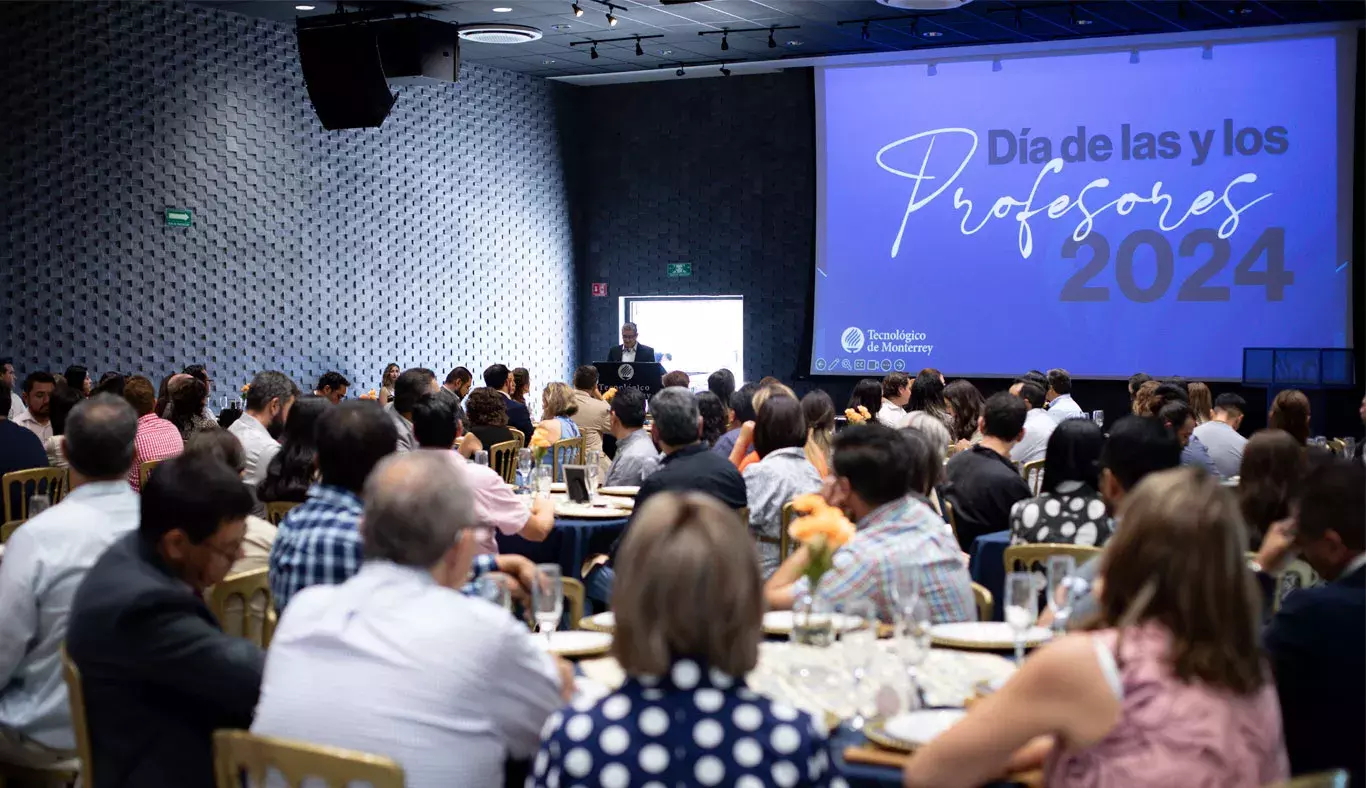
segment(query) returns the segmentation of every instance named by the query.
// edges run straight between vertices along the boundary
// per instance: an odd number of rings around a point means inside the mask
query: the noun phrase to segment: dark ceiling
[[[911,50],[1321,22],[1363,20],[1366,2],[1355,0],[978,0],[953,11],[908,13],[867,0],[700,0],[696,2],[649,0],[611,0],[618,25],[608,27],[606,5],[598,0],[578,0],[584,15],[575,17],[569,0],[374,0],[343,3],[347,8],[401,12],[418,9],[435,19],[462,24],[502,22],[539,28],[545,38],[528,44],[502,45],[461,42],[461,60],[542,77],[557,77],[646,70],[681,65],[730,63],[828,55]],[[281,21],[336,12],[334,0],[198,0],[197,4]],[[597,45],[599,58],[591,58],[588,45],[569,45],[591,39],[628,38],[661,35],[641,42],[644,55],[636,56],[634,39]],[[764,27],[763,31],[726,35],[727,50],[723,51],[721,31]],[[775,48],[768,47],[768,27],[797,26],[774,33]],[[299,4],[315,5],[314,11],[295,11]],[[863,20],[870,20],[865,37]]]

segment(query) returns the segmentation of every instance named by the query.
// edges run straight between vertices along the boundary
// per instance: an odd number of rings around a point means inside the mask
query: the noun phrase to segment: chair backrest
[[[308,778],[320,779],[330,788],[345,788],[352,783],[364,783],[376,788],[404,788],[405,778],[402,768],[391,759],[356,751],[261,736],[238,730],[219,730],[214,733],[214,759],[217,788],[241,788],[245,785],[267,785],[267,773],[273,770],[281,774],[289,786],[297,788]]]
[[[527,439],[525,434],[517,428],[512,427],[508,427],[509,432],[514,436],[518,443],[518,449],[526,448],[527,444]]]
[[[944,518],[949,525],[954,536],[957,540],[958,533],[955,509],[952,503],[946,497],[941,501],[944,509]]]
[[[562,586],[564,597],[567,603],[564,613],[568,620],[566,629],[578,629],[584,614],[586,594],[584,585],[581,581],[567,577],[562,577]],[[530,606],[526,606],[524,617],[528,626],[534,630],[536,623]]]
[[[979,621],[991,621],[993,616],[994,608],[994,601],[992,593],[985,587],[973,581],[971,586],[978,618]]]
[[[1043,481],[1043,472],[1045,461],[1041,459],[1024,463],[1020,466],[1021,474],[1024,479],[1029,485],[1032,495],[1036,496],[1040,495]]]
[[[1052,543],[1033,544],[1008,546],[1004,552],[1004,568],[1006,573],[1017,571],[1032,571],[1036,564],[1046,568],[1048,558],[1054,555],[1071,555],[1079,567],[1101,554],[1101,548],[1069,544]],[[1020,565],[1024,566],[1020,569],[1015,568]]]
[[[227,577],[212,588],[209,595],[209,607],[218,619],[225,632],[247,638],[263,648],[268,648],[275,622],[266,613],[274,608],[268,578],[269,568],[262,568]]]
[[[300,502],[290,501],[274,501],[265,504],[266,512],[266,519],[272,524],[278,526],[288,513],[294,508],[300,505]]]
[[[1348,788],[1350,777],[1348,771],[1343,769],[1337,769],[1298,776],[1287,781],[1277,783],[1267,786],[1267,788]]]
[[[0,522],[8,521],[21,522],[27,520],[29,515],[29,500],[33,495],[46,494],[54,505],[60,501],[65,492],[67,477],[67,468],[48,467],[31,469],[6,473],[0,478],[3,488],[0,498],[3,502],[4,510],[0,515]]]
[[[555,442],[551,449],[553,479],[558,482],[564,481],[562,465],[583,465],[585,450],[585,437],[581,437],[563,439]]]
[[[68,692],[68,702],[79,759],[81,763],[82,785],[91,786],[95,784],[93,778],[93,760],[81,676],[78,668],[63,645],[60,649],[63,676]]]
[[[504,481],[509,484],[516,484],[516,472],[520,445],[517,439],[494,444],[488,449],[490,466],[501,475]]]
[[[789,527],[795,515],[792,502],[790,501],[783,505],[781,512],[781,519],[779,541],[779,559],[780,563],[786,560],[793,551],[799,547],[801,543],[794,543],[789,534]]]
[[[143,489],[155,468],[165,460],[157,459],[159,460],[150,460],[142,463],[139,467],[139,489]]]

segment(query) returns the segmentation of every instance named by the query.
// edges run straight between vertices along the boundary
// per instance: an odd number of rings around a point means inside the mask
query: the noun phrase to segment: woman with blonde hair
[[[1235,498],[1214,477],[1196,468],[1178,468],[1149,475],[1122,501],[1122,522],[1100,558],[1099,615],[1084,632],[1067,635],[1035,652],[1002,689],[975,705],[965,719],[913,755],[903,774],[904,786],[975,786],[1007,771],[1045,762],[1045,784],[1053,787],[1094,786],[1117,788],[1157,785],[1265,785],[1286,779],[1288,770],[1279,705],[1260,646],[1260,595],[1244,556],[1249,545]]]
[[[764,607],[756,552],[736,514],[708,495],[665,493],[653,495],[638,511],[620,550],[613,593],[614,633],[611,652],[627,676],[621,688],[597,702],[579,700],[547,721],[528,785],[537,788],[573,784],[632,785],[827,786],[833,778],[826,738],[808,714],[763,697],[746,687],[744,677],[757,663]]]
[[[390,362],[384,369],[381,380],[381,386],[378,393],[378,403],[382,406],[386,405],[393,399],[396,382],[401,373],[401,369],[398,364]]]
[[[548,442],[552,444],[558,441],[580,437],[581,433],[578,426],[570,417],[578,411],[574,390],[570,385],[562,382],[552,382],[543,389],[542,398],[542,419],[536,426],[536,433],[543,433]],[[569,464],[572,458],[566,449],[558,459],[561,471],[556,481],[563,481],[563,465]],[[586,462],[588,458],[584,457],[581,461]]]
[[[1302,446],[1307,445],[1309,437],[1311,415],[1309,399],[1302,391],[1289,389],[1280,392],[1276,395],[1269,413],[1268,428],[1283,430],[1288,433]]]
[[[1209,388],[1205,383],[1196,381],[1188,384],[1187,389],[1189,404],[1198,426],[1209,421],[1213,418],[1212,412],[1213,404],[1212,394]]]
[[[801,400],[803,414],[806,420],[810,436],[805,448],[808,459],[822,476],[828,473],[832,444],[835,428],[835,415],[833,399],[823,390],[817,389],[806,394]]]

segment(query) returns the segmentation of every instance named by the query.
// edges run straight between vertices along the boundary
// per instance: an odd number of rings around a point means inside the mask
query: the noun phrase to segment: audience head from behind
[[[564,382],[551,382],[544,387],[541,400],[542,408],[542,421],[548,421],[560,417],[569,418],[579,411],[573,388]]]
[[[905,408],[911,399],[911,380],[904,372],[893,372],[883,377],[882,382],[882,398],[900,407]]]
[[[74,389],[82,396],[88,396],[91,392],[93,385],[86,367],[79,365],[72,365],[65,370],[64,377],[68,385]]]
[[[191,456],[204,456],[223,464],[234,471],[241,477],[245,470],[246,456],[240,440],[233,434],[225,430],[215,430],[197,433],[186,443],[184,454]]]
[[[984,436],[983,443],[990,441],[999,445],[990,447],[1008,457],[1010,446],[1022,438],[1027,409],[1025,400],[1005,392],[997,392],[985,401],[979,423],[979,429]]]
[[[1136,396],[1140,387],[1145,383],[1152,380],[1152,376],[1145,373],[1140,372],[1131,375],[1128,381],[1128,390],[1131,402],[1132,403]]]
[[[325,410],[317,423],[318,464],[322,484],[341,488],[359,495],[364,488],[365,480],[380,460],[395,450],[397,431],[395,424],[382,409],[367,401],[351,400]]]
[[[464,366],[458,366],[446,376],[444,384],[446,388],[456,395],[459,400],[467,396],[472,387],[472,372]]]
[[[1049,437],[1043,471],[1042,492],[1055,495],[1059,494],[1059,485],[1068,482],[1079,482],[1091,491],[1098,492],[1100,488],[1100,460],[1105,440],[1100,427],[1086,419],[1068,419],[1058,424]]]
[[[878,379],[870,378],[863,378],[855,385],[848,402],[847,409],[856,409],[861,406],[867,409],[870,415],[875,418],[880,410],[882,399],[882,384]]]
[[[1180,445],[1184,447],[1188,444],[1196,426],[1195,419],[1190,407],[1185,401],[1173,400],[1162,406],[1158,412],[1157,417],[1178,440]]]
[[[713,392],[703,391],[695,394],[700,412],[703,418],[703,433],[702,440],[709,447],[714,446],[716,442],[727,430],[729,426],[729,410]]]
[[[1236,431],[1241,427],[1247,405],[1243,397],[1232,392],[1219,395],[1214,401],[1211,420],[1220,421],[1227,424]]]
[[[172,377],[168,383],[169,405],[167,418],[185,431],[191,417],[202,416],[208,400],[208,388],[202,381],[188,374],[181,373]]]
[[[943,462],[945,447],[941,445],[926,432],[915,427],[905,427],[898,431],[906,442],[908,450],[908,463],[906,468],[909,480],[909,491],[927,499],[939,483],[943,475]]]
[[[56,387],[56,379],[51,373],[43,371],[35,371],[26,376],[23,385],[23,393],[22,398],[29,414],[40,424],[48,424],[50,416],[50,398]]]
[[[412,421],[414,437],[421,448],[447,450],[452,449],[459,436],[459,423],[453,405],[439,397],[427,396],[420,399],[414,407],[412,413]]]
[[[736,392],[736,382],[733,372],[725,367],[710,374],[707,381],[708,390],[715,395],[724,406],[729,409],[732,395]]]
[[[300,396],[292,408],[281,439],[281,448],[270,461],[265,477],[258,486],[257,496],[264,502],[279,501],[303,501],[316,476],[318,450],[316,437],[317,425],[323,413],[334,405],[330,399],[320,396]]]
[[[591,394],[598,392],[599,374],[595,366],[587,365],[582,365],[575,369],[573,376],[573,385],[574,389]]]
[[[0,421],[8,419],[10,408],[12,389],[12,385],[8,378],[13,376],[0,374]]]
[[[875,509],[905,496],[911,489],[908,468],[912,465],[911,450],[904,436],[896,430],[878,423],[852,425],[836,435],[832,452],[832,473],[834,477],[827,499],[831,505],[842,509],[851,520],[860,520]]]
[[[413,368],[403,372],[397,380],[394,386],[393,405],[395,411],[406,418],[410,416],[413,408],[421,397],[435,393],[438,388],[435,374],[432,370],[424,368]]]
[[[1244,446],[1237,495],[1242,513],[1254,546],[1259,544],[1271,525],[1290,516],[1293,503],[1298,498],[1301,484],[1306,468],[1306,454],[1303,446],[1283,430],[1266,429],[1254,434]]]
[[[610,404],[610,422],[612,435],[620,440],[633,432],[642,428],[644,424],[646,400],[644,394],[637,388],[621,388],[613,398]]]
[[[70,467],[71,485],[73,489],[83,483],[97,481],[124,481],[132,467],[138,415],[126,401],[111,394],[101,394],[78,402],[66,417],[64,437],[64,451]]]
[[[1160,471],[1175,468],[1180,464],[1181,447],[1175,436],[1156,420],[1137,416],[1125,416],[1111,426],[1100,455],[1100,484],[1099,491],[1106,500],[1113,514],[1129,491],[1148,475]]]
[[[1296,546],[1302,558],[1320,575],[1330,582],[1341,578],[1350,565],[1366,551],[1366,467],[1361,462],[1331,457],[1315,457],[1303,481],[1297,520]]]
[[[419,452],[392,455],[381,461],[365,483],[363,498],[365,502],[361,530],[366,560],[388,561],[401,566],[429,571],[441,586],[460,589],[467,581],[473,560],[478,551],[473,497],[459,472],[448,458],[434,452]]]
[[[1047,385],[1046,398],[1049,403],[1060,396],[1071,394],[1071,377],[1067,370],[1059,368],[1052,368],[1046,373]]]
[[[1200,382],[1191,382],[1187,388],[1190,406],[1198,424],[1210,421],[1212,417],[1213,401],[1211,392],[1207,384]]]
[[[321,376],[318,382],[314,394],[333,404],[337,404],[344,400],[351,382],[339,372],[329,371]]]
[[[1136,392],[1131,405],[1131,411],[1133,415],[1142,416],[1149,416],[1154,414],[1153,405],[1156,400],[1156,392],[1161,384],[1157,381],[1151,379],[1142,383]]]
[[[685,372],[678,370],[668,372],[664,375],[661,382],[663,387],[675,387],[690,388],[691,380],[689,375]]]
[[[1110,629],[1151,623],[1169,631],[1172,640],[1167,659],[1173,675],[1185,683],[1197,682],[1244,696],[1261,688],[1267,680],[1259,639],[1261,606],[1259,592],[1244,558],[1249,543],[1234,498],[1215,477],[1193,467],[1164,470],[1147,476],[1127,496],[1119,514],[1124,522],[1107,544],[1099,571],[1104,580],[1099,593],[1099,620],[1089,626],[1093,629]]]
[[[249,385],[245,400],[245,409],[246,415],[254,418],[264,426],[273,438],[278,439],[282,435],[289,412],[301,392],[292,379],[279,371],[263,371],[255,375]]]
[[[1293,389],[1288,389],[1280,392],[1276,395],[1269,413],[1268,428],[1283,430],[1291,435],[1302,445],[1306,445],[1309,439],[1311,414],[1309,400],[1303,392]]]
[[[751,382],[740,387],[731,398],[730,407],[734,415],[734,421],[737,425],[755,421],[756,417],[755,409],[753,404],[754,396],[759,390],[759,384]]]
[[[801,400],[803,412],[812,441],[823,453],[827,462],[831,451],[831,443],[834,435],[835,419],[834,403],[830,396],[822,390],[817,389],[807,393]]]
[[[466,414],[471,426],[506,426],[508,422],[506,399],[498,389],[491,387],[481,387],[471,391],[465,403]]]
[[[1169,382],[1160,382],[1153,391],[1148,405],[1149,409],[1148,414],[1139,415],[1158,415],[1161,409],[1170,403],[1179,402],[1189,405],[1189,398],[1185,388],[1177,384]]]
[[[946,405],[944,396],[945,386],[942,375],[936,369],[928,368],[921,371],[916,377],[910,389],[907,409],[911,411],[921,411],[939,414],[946,413]]]
[[[636,513],[617,557],[612,606],[616,621],[611,651],[627,675],[667,675],[676,659],[696,659],[712,669],[736,678],[746,675],[757,663],[764,607],[757,552],[745,526],[734,512],[707,494],[662,492],[649,498]]]
[[[143,376],[133,376],[127,379],[124,389],[123,397],[135,410],[139,418],[154,413],[156,402],[156,393],[152,383],[149,379]]]
[[[49,416],[54,436],[64,434],[67,417],[75,406],[84,400],[80,392],[65,384],[59,384],[54,390],[49,402]]]
[[[946,385],[944,393],[947,405],[952,414],[953,440],[971,440],[976,433],[978,422],[985,399],[975,385],[964,379],[958,379]]]
[[[1026,381],[1017,383],[1011,388],[1011,392],[1021,399],[1030,409],[1043,409],[1048,400],[1045,389],[1033,382]]]
[[[184,368],[181,372],[192,376],[204,383],[207,389],[212,390],[212,381],[207,372],[206,366],[202,364],[192,364]]]
[[[531,382],[529,370],[524,367],[519,367],[512,370],[513,388],[511,395],[513,399],[524,404],[530,389]]]
[[[695,443],[701,438],[702,420],[695,397],[688,390],[677,387],[669,387],[658,392],[649,400],[649,411],[653,415],[652,434],[656,444],[666,453]]]
[[[246,518],[254,504],[254,497],[237,472],[216,458],[201,452],[188,453],[163,461],[142,487],[139,533],[143,543],[155,550],[172,574],[199,592],[221,582],[241,556],[246,532]]]
[[[502,364],[493,364],[483,371],[483,380],[488,388],[508,394],[512,393],[512,387],[514,383],[510,369]]]
[[[1047,378],[1044,374],[1034,371],[1030,371],[1015,379],[1010,387],[1009,391],[1016,396],[1020,396],[1021,389],[1024,384],[1031,383],[1039,387],[1042,392],[1046,393],[1049,388],[1049,383]]]
[[[126,384],[126,377],[120,373],[114,372],[107,372],[101,375],[99,382],[92,389],[91,394],[108,393],[113,394],[116,396],[122,396],[124,388]]]
[[[761,459],[778,450],[789,448],[804,448],[808,435],[807,427],[801,403],[794,397],[781,395],[768,397],[759,409],[753,436],[754,449]]]

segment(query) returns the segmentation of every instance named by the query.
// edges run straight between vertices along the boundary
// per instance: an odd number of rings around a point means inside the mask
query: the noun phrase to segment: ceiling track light
[[[727,77],[731,75],[732,71],[723,64],[720,68],[720,72],[723,77]]]
[[[584,12],[581,6],[576,2],[571,4],[572,13],[576,17],[583,17]]]
[[[767,43],[768,48],[772,49],[777,47],[777,43],[774,37],[774,30],[770,28],[768,36]]]
[[[607,21],[610,27],[616,27],[618,20],[609,9],[606,15]]]
[[[682,77],[686,74],[685,70],[681,63],[675,72],[676,76]]]
[[[726,51],[729,50],[728,37],[728,33],[723,33],[722,37],[721,48],[722,51]]]
[[[870,24],[868,21],[864,21],[862,25],[861,32],[861,38],[866,41],[870,39]]]
[[[639,38],[637,37],[635,41],[635,55],[639,57],[639,56],[643,56],[644,52]]]
[[[590,59],[599,59],[599,54],[595,43],[590,48]]]

